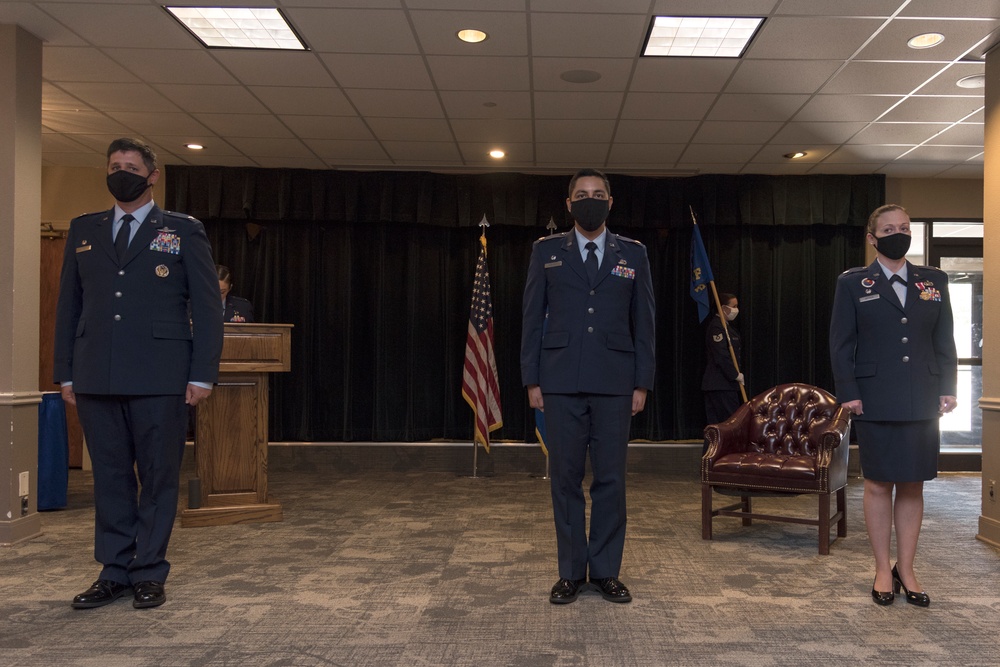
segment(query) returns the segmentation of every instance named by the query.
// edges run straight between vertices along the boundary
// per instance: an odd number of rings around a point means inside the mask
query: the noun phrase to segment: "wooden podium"
[[[261,324],[225,323],[219,382],[210,396],[198,405],[195,435],[196,466],[201,489],[200,507],[184,509],[181,513],[181,527],[189,527],[282,521],[281,505],[268,494],[267,482],[268,436],[268,373],[289,371],[291,362],[291,324]]]

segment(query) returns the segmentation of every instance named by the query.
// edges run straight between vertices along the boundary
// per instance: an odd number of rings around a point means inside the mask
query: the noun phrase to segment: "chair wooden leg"
[[[702,483],[702,536],[703,540],[712,540],[712,487],[707,483]]]
[[[847,537],[846,503],[846,487],[842,487],[837,492],[837,510],[840,514],[840,519],[837,524],[838,528],[838,537]]]
[[[819,554],[828,556],[830,548],[830,493],[819,494]]]
[[[751,498],[748,496],[741,496],[742,506],[742,511],[748,515],[752,512],[751,505]],[[742,517],[742,526],[752,526],[752,519],[748,516]]]

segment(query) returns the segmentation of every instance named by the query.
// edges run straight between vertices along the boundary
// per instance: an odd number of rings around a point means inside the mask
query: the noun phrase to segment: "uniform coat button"
[[[592,314],[595,312],[593,307],[589,307],[588,309],[588,313],[591,314]]]
[[[119,298],[123,295],[122,294],[120,291],[118,291],[114,293],[117,298]]]
[[[908,339],[907,337],[903,337],[901,340],[901,343],[905,344],[908,343]]]
[[[906,324],[908,323],[908,319],[906,317],[902,317],[904,318],[901,318],[901,323],[905,325]]]
[[[902,358],[902,362],[904,363],[908,363],[910,359],[909,358],[908,356],[903,356]]]
[[[119,270],[118,275],[121,276],[125,275],[125,274],[124,270]]]
[[[593,333],[593,327],[588,327],[587,331],[589,332],[587,333]]]
[[[114,315],[114,321],[119,321],[121,320],[121,316],[118,314]]]

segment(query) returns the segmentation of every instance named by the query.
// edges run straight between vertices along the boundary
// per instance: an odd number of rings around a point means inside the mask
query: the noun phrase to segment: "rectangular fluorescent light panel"
[[[643,52],[644,56],[701,57],[736,58],[741,57],[763,22],[764,18],[746,17],[738,18],[732,17],[654,16]]]
[[[308,50],[284,18],[283,14],[275,8],[203,7],[167,7],[165,9],[207,47],[216,48],[277,49]]]

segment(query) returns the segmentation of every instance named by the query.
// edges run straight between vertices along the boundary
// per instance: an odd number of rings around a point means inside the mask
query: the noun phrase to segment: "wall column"
[[[41,162],[41,113],[42,41],[16,25],[0,25],[0,110],[0,544],[10,544],[40,534],[41,522],[36,509],[38,445],[38,404],[42,401],[38,385]],[[27,476],[26,489],[21,481]]]
[[[1000,262],[1000,190],[995,185],[1000,182],[1000,49],[993,49],[986,58],[985,118],[984,223],[984,304],[994,304],[984,307],[983,390],[980,405],[983,411],[982,446],[982,474],[983,478],[982,507],[977,538],[996,546],[1000,546],[1000,347],[1000,310],[994,305],[1000,298],[1000,270],[990,270]]]

